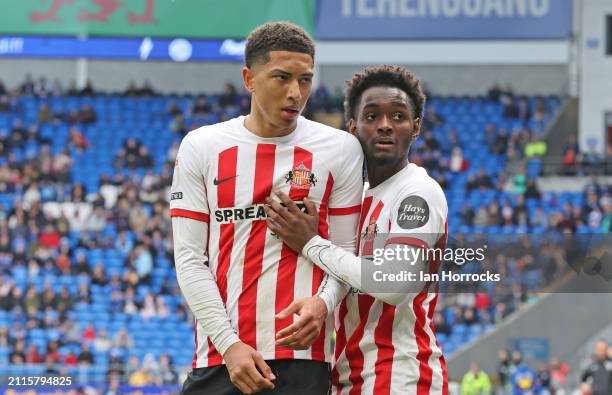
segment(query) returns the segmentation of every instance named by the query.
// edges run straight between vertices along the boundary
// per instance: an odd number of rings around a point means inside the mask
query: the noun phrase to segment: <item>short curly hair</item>
[[[269,51],[286,51],[304,53],[310,55],[314,62],[315,50],[314,39],[302,28],[294,24],[287,22],[270,22],[258,27],[250,33],[246,40],[245,54],[244,55],[246,67],[251,68],[254,63],[266,63],[270,60]]]
[[[382,66],[367,67],[361,72],[355,74],[352,79],[346,82],[346,88],[344,104],[345,120],[355,119],[355,112],[362,94],[366,90],[371,87],[380,86],[394,87],[403,90],[408,96],[412,102],[414,117],[422,119],[426,98],[420,82],[415,75],[407,69],[401,66],[381,65]]]

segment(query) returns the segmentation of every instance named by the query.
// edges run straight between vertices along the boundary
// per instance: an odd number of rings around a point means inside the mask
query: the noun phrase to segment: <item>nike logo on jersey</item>
[[[213,183],[216,187],[217,186],[225,182],[235,178],[239,176],[237,175],[229,177],[219,180],[215,177],[213,181]]]

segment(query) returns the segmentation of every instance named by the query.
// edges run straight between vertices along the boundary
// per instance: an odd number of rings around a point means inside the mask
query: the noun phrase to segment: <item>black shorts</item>
[[[256,394],[267,395],[328,395],[331,385],[330,364],[325,362],[306,360],[288,360],[274,360],[266,361],[276,377],[274,381],[275,389],[262,391]],[[243,394],[230,382],[229,374],[225,365],[221,365],[205,368],[196,368],[189,374],[183,386],[181,395],[239,395]]]

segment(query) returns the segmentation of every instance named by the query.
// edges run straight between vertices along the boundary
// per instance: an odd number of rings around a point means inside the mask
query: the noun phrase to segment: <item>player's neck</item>
[[[287,135],[294,131],[297,126],[297,123],[290,126],[280,126],[273,124],[265,119],[265,118],[256,112],[251,111],[251,113],[245,117],[244,125],[249,131],[258,136],[264,138],[282,137]]]
[[[380,163],[372,162],[366,163],[367,171],[368,181],[370,188],[374,188],[391,177],[396,174],[408,165],[408,159],[403,160],[398,162],[390,163]]]

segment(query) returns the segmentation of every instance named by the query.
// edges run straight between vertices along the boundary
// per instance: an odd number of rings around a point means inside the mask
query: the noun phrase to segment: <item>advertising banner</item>
[[[385,39],[425,40],[429,39],[446,40],[497,39],[567,39],[572,29],[572,0],[319,0],[317,8],[317,22],[316,33],[318,39],[342,40]]]
[[[108,0],[0,0],[0,33],[18,35],[26,34],[49,35],[151,36],[204,38],[244,38],[254,27],[267,21],[284,20],[298,24],[313,33],[314,10],[315,0],[288,1],[284,0],[259,0],[255,1],[233,0],[133,0],[126,1]]]

